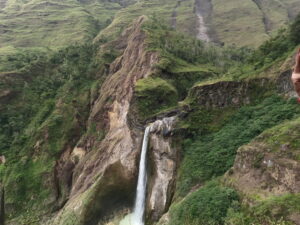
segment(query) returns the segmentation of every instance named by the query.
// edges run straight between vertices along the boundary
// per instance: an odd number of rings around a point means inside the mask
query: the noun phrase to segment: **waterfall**
[[[150,133],[155,134],[159,136],[164,136],[169,135],[172,130],[176,118],[175,116],[169,117],[161,119],[149,124],[146,128],[144,134],[139,166],[138,181],[137,185],[137,189],[134,207],[133,213],[129,214],[120,221],[119,225],[144,225],[144,217],[146,197],[147,174],[146,167],[146,157],[149,138]],[[165,198],[165,195],[160,197]]]
[[[137,190],[134,209],[133,216],[134,225],[144,225],[144,221],[143,219],[145,208],[146,187],[147,180],[146,171],[146,156],[148,144],[149,136],[150,126],[147,126],[145,130],[143,141],[142,149],[140,158],[139,169],[138,179]]]

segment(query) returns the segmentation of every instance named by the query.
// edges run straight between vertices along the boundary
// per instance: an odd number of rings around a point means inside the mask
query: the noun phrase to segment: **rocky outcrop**
[[[300,164],[295,160],[283,155],[285,151],[288,151],[288,144],[282,146],[281,152],[275,153],[271,152],[272,150],[262,142],[252,142],[251,144],[241,147],[238,151],[233,169],[229,173],[235,181],[235,187],[241,192],[254,195],[258,194],[265,198],[274,195],[279,195],[289,193],[300,193]]]
[[[289,97],[296,97],[297,95],[294,89],[293,85],[291,81],[291,78],[292,70],[287,70],[283,72],[282,72],[277,79],[276,83],[278,91],[283,94]]]
[[[98,140],[91,136],[84,137],[76,148],[70,152],[70,156],[78,154],[80,148],[79,159],[73,170],[72,182],[72,186],[69,199],[65,206],[59,213],[52,224],[66,224],[70,217],[77,218],[72,224],[86,224],[90,225],[97,224],[123,208],[132,206],[136,180],[137,170],[137,161],[139,153],[141,141],[141,133],[138,129],[129,127],[127,118],[133,93],[134,86],[137,80],[146,77],[154,71],[153,65],[158,61],[158,55],[153,52],[147,51],[145,41],[146,36],[141,27],[146,17],[140,17],[132,26],[124,32],[119,41],[125,44],[124,53],[111,64],[109,75],[100,90],[98,99],[93,103],[88,122],[88,126],[95,126],[96,130],[105,133],[104,139]],[[118,202],[118,208],[114,202]]]
[[[239,106],[243,105],[248,104],[259,97],[263,96],[270,90],[274,90],[274,84],[271,79],[265,78],[259,78],[261,79],[256,79],[240,81],[222,81],[210,84],[198,85],[192,88],[191,92],[189,94],[189,98],[193,99],[196,103],[207,108],[219,108],[231,106]]]
[[[234,165],[227,173],[224,179],[225,183],[233,187],[240,192],[243,197],[244,201],[251,205],[256,203],[259,200],[267,199],[274,196],[282,196],[288,194],[296,194],[300,193],[300,174],[299,149],[297,148],[297,144],[300,137],[300,119],[295,119],[297,120],[287,122],[266,131],[256,138],[250,143],[238,149]],[[299,218],[300,214],[294,211],[290,216],[287,212],[286,216],[291,220],[299,224],[299,221],[292,219],[295,218]]]
[[[296,95],[293,85],[291,81],[291,70],[285,70],[279,74],[276,74],[277,78],[257,78],[248,80],[232,81],[222,81],[209,84],[201,84],[194,86],[191,90],[188,97],[198,104],[203,106],[207,108],[219,108],[231,106],[235,106],[237,107],[243,105],[248,104],[260,98],[275,92],[282,94],[288,97],[295,97]]]
[[[151,133],[149,142],[150,148],[150,153],[149,160],[147,160],[151,162],[151,170],[152,172],[150,178],[148,194],[147,215],[147,219],[151,221],[158,221],[163,214],[167,211],[172,199],[175,187],[176,167],[177,169],[178,155],[179,151],[177,151],[176,147],[172,145],[172,135],[174,126],[176,121],[176,117],[168,117],[156,121],[150,125],[150,131]]]

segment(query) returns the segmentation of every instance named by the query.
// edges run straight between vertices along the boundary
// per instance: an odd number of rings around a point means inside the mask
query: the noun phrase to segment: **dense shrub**
[[[80,45],[76,46],[71,46],[48,56],[48,59],[39,60],[23,67],[21,72],[27,80],[24,80],[16,87],[3,82],[1,85],[5,88],[13,90],[17,88],[17,94],[6,104],[1,105],[0,122],[0,155],[5,155],[7,161],[4,168],[0,168],[2,182],[5,184],[6,192],[6,203],[12,205],[12,210],[8,216],[16,216],[15,212],[22,212],[21,208],[27,208],[31,215],[39,211],[36,207],[43,207],[47,198],[52,193],[45,185],[44,178],[53,173],[53,168],[58,157],[66,146],[74,146],[78,139],[85,131],[85,124],[89,111],[90,89],[96,81],[101,86],[101,69],[106,59],[99,63],[96,53],[96,49],[91,45]],[[30,209],[35,206],[35,210]]]
[[[262,225],[260,224],[267,225],[290,225],[295,224],[289,220],[289,216],[295,212],[300,212],[300,194],[287,194],[285,195],[272,197],[264,200],[260,202],[253,206],[245,206],[238,208],[231,208],[228,212],[225,224],[228,225],[251,225],[255,224]]]
[[[180,171],[180,175],[178,183],[178,192],[183,195],[188,192],[190,188],[194,185],[208,180],[215,176],[219,176],[225,173],[233,164],[237,149],[242,145],[248,142],[263,131],[287,119],[290,119],[299,114],[300,110],[299,106],[293,101],[286,101],[280,97],[276,96],[272,96],[264,100],[259,104],[251,106],[245,106],[239,109],[226,123],[223,127],[216,132],[202,136],[197,136],[193,139],[186,142],[184,146],[184,159]],[[200,124],[199,131],[202,131]]]
[[[238,200],[238,196],[234,190],[230,188],[219,186],[217,182],[213,181],[196,191],[187,196],[183,201],[177,204],[171,208],[171,219],[170,224],[175,225],[219,225],[224,224],[224,219],[226,218],[228,209],[235,206]]]
[[[178,96],[177,91],[171,84],[164,80],[158,77],[151,77],[143,79],[138,81],[135,88],[136,96],[136,101],[138,109],[139,114],[143,117],[149,116],[162,110],[176,105],[178,100]]]
[[[254,66],[254,69],[258,69],[272,64],[278,59],[282,59],[286,57],[288,53],[290,53],[300,42],[300,13],[291,25],[278,31],[277,35],[264,42],[248,59],[248,63]]]

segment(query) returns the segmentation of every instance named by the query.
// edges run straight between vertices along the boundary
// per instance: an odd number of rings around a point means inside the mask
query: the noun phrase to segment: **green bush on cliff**
[[[136,102],[139,114],[140,115],[145,118],[146,117],[154,114],[160,111],[177,105],[178,97],[177,91],[171,84],[164,80],[158,77],[148,77],[138,81],[135,88],[136,98]]]
[[[289,32],[285,29],[281,29],[276,36],[266,41],[258,48],[250,58],[249,63],[253,65],[255,69],[259,69],[261,67],[267,66],[273,63],[274,63],[275,60],[280,59],[286,58],[288,53],[292,50],[295,46],[291,41],[289,37]]]
[[[300,194],[288,194],[280,196],[276,196],[260,201],[256,205],[252,206],[242,206],[244,207],[233,209],[235,208],[229,209],[226,220],[226,225],[234,225],[238,224],[243,225],[261,224],[274,225],[290,225],[295,224],[290,221],[289,216],[295,212],[299,213],[300,209]]]
[[[275,63],[277,59],[283,59],[287,57],[288,53],[292,51],[296,46],[300,44],[300,13],[291,25],[278,31],[277,35],[264,42],[256,51],[254,51],[248,62],[250,65],[254,66],[254,69],[257,69],[271,65]]]
[[[239,199],[237,193],[233,189],[225,187],[220,186],[217,182],[213,181],[196,191],[190,194],[182,201],[176,204],[172,207],[170,212],[171,220],[169,224],[176,225],[188,225],[192,224],[199,225],[219,225],[224,224],[224,219],[226,218],[228,209],[236,206]]]
[[[191,140],[185,142],[184,149],[184,158],[180,168],[177,189],[179,195],[185,195],[194,185],[205,182],[215,176],[219,176],[225,173],[233,164],[238,147],[247,143],[266,129],[276,125],[285,120],[292,119],[295,115],[299,115],[300,111],[299,105],[297,105],[295,101],[286,101],[278,96],[273,96],[264,100],[260,103],[256,105],[242,107],[216,132],[205,135],[201,135],[197,136]],[[199,125],[199,131],[202,132],[201,125]]]

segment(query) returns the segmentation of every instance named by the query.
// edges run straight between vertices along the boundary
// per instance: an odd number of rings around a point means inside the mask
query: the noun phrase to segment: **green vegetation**
[[[266,129],[274,126],[288,119],[294,118],[294,116],[299,115],[300,111],[299,107],[294,100],[287,101],[275,95],[264,100],[260,103],[256,105],[244,106],[237,110],[234,114],[231,108],[228,112],[224,114],[224,109],[219,113],[198,111],[191,115],[191,118],[188,117],[186,122],[190,121],[192,130],[195,132],[195,128],[199,127],[198,134],[191,139],[186,139],[184,145],[184,158],[179,173],[179,179],[177,185],[177,190],[179,195],[184,196],[194,185],[205,182],[215,176],[219,176],[225,173],[233,164],[237,149],[242,145],[247,143]],[[220,120],[219,116],[223,114],[225,115]],[[220,128],[220,124],[216,127],[214,124],[222,123]],[[196,126],[195,121],[199,121]]]
[[[265,70],[275,65],[284,60],[291,55],[291,53],[300,43],[299,34],[300,28],[300,13],[295,21],[290,25],[286,28],[279,29],[276,35],[262,43],[258,48],[250,54],[248,56],[245,60],[241,68],[234,69],[234,68],[229,71],[235,73],[231,76],[236,77],[249,77],[249,74],[256,74]]]
[[[178,203],[172,206],[170,210],[171,220],[169,224],[176,225],[219,225],[224,224],[224,219],[226,218],[228,209],[234,207],[239,199],[237,193],[233,189],[225,187],[220,186],[216,181],[212,181],[207,184],[196,191],[188,195],[185,199]]]
[[[295,224],[290,221],[289,216],[295,212],[300,213],[300,194],[287,194],[285,195],[272,197],[266,200],[260,202],[252,207],[246,206],[239,208],[233,208],[228,211],[228,215],[226,219],[226,225],[237,225],[235,224],[244,225],[249,225],[256,224],[260,225],[264,224],[269,225],[290,225]]]
[[[48,54],[46,49],[42,48],[14,48],[10,46],[6,47],[0,48],[0,72],[13,71],[18,70],[28,65],[38,61],[43,57]]]
[[[258,47],[262,43],[267,40],[280,28],[281,28],[290,22],[299,12],[297,9],[300,5],[299,1],[295,0],[281,0],[275,1],[271,0],[255,1],[246,0],[241,3],[239,0],[227,0],[225,5],[223,0],[212,0],[213,10],[211,19],[212,26],[216,32],[216,34],[220,41],[226,44],[234,44],[238,46]]]
[[[243,1],[242,6],[239,0],[228,0],[224,5],[222,0],[213,0],[212,3],[213,7],[212,18],[212,22],[213,26],[216,30],[217,36],[221,41],[227,44],[236,44],[239,46],[253,46],[257,47],[259,44],[268,39],[268,36],[265,31],[263,21],[262,14],[254,2],[249,0]]]
[[[152,17],[151,20],[144,25],[144,29],[147,33],[148,39],[149,50],[155,50],[160,52],[162,58],[157,67],[163,70],[173,72],[185,70],[190,70],[197,71],[196,68],[200,71],[204,70],[219,73],[228,71],[228,69],[234,65],[243,63],[248,57],[250,51],[246,48],[242,48],[240,49],[232,47],[228,47],[223,48],[213,45],[206,44],[201,41],[178,32],[160,21],[157,17]]]
[[[186,32],[190,34],[195,34],[195,14],[193,13],[194,5],[194,0],[188,0],[182,1],[178,6],[178,1],[170,0],[153,0],[149,1],[145,0],[142,0],[137,3],[129,6],[117,12],[112,22],[109,26],[99,33],[95,40],[108,40],[116,37],[134,20],[140,16],[145,15],[149,17],[154,15],[158,18],[160,18],[160,23],[162,22],[166,24],[171,25],[172,17],[173,12],[176,11],[177,13],[176,19],[178,23],[177,24],[177,28],[181,31]]]
[[[280,157],[285,157],[291,159],[300,161],[300,152],[299,148],[300,144],[300,120],[297,116],[297,118],[280,124],[265,131],[260,135],[256,138],[255,137],[254,142],[264,143],[265,146],[269,146],[267,147],[273,151],[271,152],[275,153],[280,154]],[[286,149],[283,153],[282,149],[282,146],[286,146]]]
[[[177,201],[186,196],[182,201],[174,204],[170,212],[172,225],[182,224],[215,225],[226,224],[230,225],[259,223],[264,224],[287,224],[285,216],[294,210],[299,210],[299,195],[290,195],[267,200],[249,209],[240,208],[238,195],[233,189],[222,186],[211,179],[222,175],[232,166],[237,149],[242,145],[247,143],[265,130],[300,115],[299,105],[276,95],[266,98],[271,93],[254,88],[250,94],[258,98],[252,104],[238,108],[206,109],[196,104],[190,96],[186,98],[191,87],[218,80],[248,78],[287,57],[299,43],[298,36],[294,35],[299,33],[299,17],[293,24],[257,49],[213,46],[182,34],[164,24],[161,20],[165,18],[168,23],[175,8],[178,13],[177,20],[179,28],[193,34],[192,26],[195,19],[191,11],[195,1],[188,0],[175,7],[177,2],[166,0],[142,1],[133,5],[134,1],[87,1],[81,2],[71,0],[46,2],[36,1],[10,1],[4,13],[0,15],[0,26],[6,29],[0,38],[8,47],[0,46],[0,71],[13,71],[13,73],[0,73],[6,78],[1,80],[0,117],[0,155],[5,155],[7,163],[0,166],[1,178],[6,190],[6,204],[10,206],[7,219],[17,219],[19,223],[28,224],[38,221],[39,214],[48,213],[68,198],[64,188],[55,186],[53,175],[56,161],[66,149],[72,149],[84,135],[100,141],[106,134],[93,124],[86,128],[91,104],[99,96],[99,90],[111,63],[118,54],[117,50],[108,47],[110,38],[118,36],[135,17],[142,14],[151,14],[154,9],[157,13],[142,27],[147,36],[148,51],[155,51],[159,53],[160,61],[155,67],[156,71],[148,77],[140,80],[136,83],[134,99],[139,115],[144,119],[174,107],[183,106],[188,108],[187,113],[179,123],[179,131],[185,139],[183,145],[183,160],[180,166],[175,196]],[[245,27],[247,18],[243,17],[231,26],[244,36],[236,36],[236,41],[243,39],[243,44],[257,44],[261,39],[249,40],[249,31],[264,36],[261,32],[261,14],[252,2],[245,2],[245,9],[241,10],[236,16],[244,13],[249,6],[251,10],[248,15],[255,17],[253,27],[246,32],[236,28]],[[288,132],[282,127],[278,130],[270,130],[263,135],[270,136],[265,140],[276,151],[280,145],[288,142],[294,148],[299,145],[298,140],[287,141]],[[89,203],[94,201],[100,204],[98,208],[92,207],[85,218],[97,221],[99,216],[97,210],[104,206],[98,202],[99,194],[104,199],[115,194],[115,190],[108,194],[99,192],[89,198]],[[227,6],[221,9],[218,1],[214,0],[215,13],[230,12],[236,1],[230,0]],[[62,47],[71,43],[90,41],[103,28],[96,40],[103,44],[99,54],[99,46],[88,44],[75,44],[68,47]],[[220,39],[228,40],[225,24]],[[272,208],[279,207],[279,211],[274,220]],[[191,194],[185,195],[201,185],[205,185]],[[212,22],[224,24],[225,20]],[[66,220],[74,218],[72,213]],[[298,152],[292,157],[299,158]],[[116,15],[112,23],[112,15]],[[19,16],[13,15],[17,11]],[[28,46],[37,48],[24,48]],[[24,15],[25,19],[21,24]]]
[[[170,84],[166,81],[158,77],[149,76],[150,77],[139,80],[136,85],[135,90],[137,98],[137,104],[139,113],[142,117],[146,117],[173,106],[177,105],[178,95],[176,89]]]
[[[67,0],[63,1],[55,0],[47,1],[37,0],[21,1],[7,0],[6,6],[0,14],[0,24],[2,32],[0,39],[1,47],[5,46],[22,47],[50,47],[55,49],[68,46],[77,43],[83,43],[87,41],[91,41],[97,34],[102,29],[109,25],[115,13],[123,8],[118,1],[101,1],[93,0],[83,1]],[[126,3],[130,1],[122,1]]]
[[[5,186],[6,194],[6,204],[11,205],[11,210],[8,215],[9,219],[19,217],[19,223],[27,224],[28,220],[35,218],[35,214],[39,215],[55,207],[54,202],[58,195],[62,198],[66,198],[63,187],[60,188],[61,193],[54,193],[56,189],[53,174],[55,162],[66,148],[73,148],[83,134],[88,130],[85,126],[89,111],[90,91],[96,86],[100,87],[104,70],[104,65],[111,62],[115,56],[109,50],[96,58],[97,49],[92,45],[74,45],[33,61],[23,67],[19,72],[21,77],[17,86],[7,84],[4,79],[1,85],[4,89],[8,88],[13,91],[17,90],[17,94],[10,99],[8,104],[1,102],[0,129],[0,155],[5,155],[7,161],[4,168],[1,168],[2,180]],[[21,210],[26,207],[27,211]],[[52,207],[44,207],[49,205]]]

